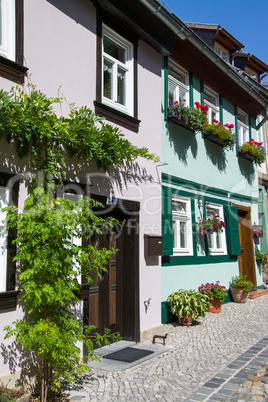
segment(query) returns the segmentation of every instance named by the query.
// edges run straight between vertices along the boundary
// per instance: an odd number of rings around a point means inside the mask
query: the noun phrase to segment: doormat
[[[142,358],[154,353],[153,351],[152,351],[130,347],[127,347],[112,353],[103,356],[103,358],[131,363]]]

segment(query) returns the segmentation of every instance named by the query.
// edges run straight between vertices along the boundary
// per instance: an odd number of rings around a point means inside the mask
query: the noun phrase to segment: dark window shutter
[[[163,256],[168,255],[172,255],[173,253],[173,240],[172,219],[172,198],[167,195],[163,194],[162,199],[162,225],[163,247]]]
[[[17,230],[14,228],[9,228],[8,232],[7,249],[7,276],[6,289],[7,291],[14,290],[15,288],[16,283],[15,279],[16,271],[16,262],[14,261],[13,260],[16,255],[16,245],[14,242],[17,236]],[[18,183],[16,183],[16,185],[11,190],[11,201],[10,203],[15,206],[18,207]]]
[[[229,254],[234,256],[235,255],[241,254],[240,239],[239,235],[238,218],[237,208],[233,206],[230,205],[225,207],[226,215],[227,232],[228,236],[228,248]]]

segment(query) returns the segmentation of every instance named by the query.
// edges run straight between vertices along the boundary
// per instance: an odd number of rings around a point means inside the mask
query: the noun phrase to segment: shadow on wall
[[[167,132],[169,136],[170,145],[172,146],[180,161],[186,166],[189,165],[187,161],[189,157],[188,155],[188,151],[190,148],[193,157],[195,160],[197,156],[198,146],[195,134],[192,130],[189,129],[171,122],[167,122],[166,125]]]
[[[213,164],[221,172],[226,172],[227,162],[226,152],[233,152],[231,151],[225,151],[223,147],[222,146],[205,139],[204,142],[205,147],[206,151],[206,154],[209,158]]]
[[[238,156],[238,163],[241,174],[244,176],[247,181],[249,185],[253,185],[254,183],[257,171],[257,168],[255,172],[255,166],[254,168],[253,162],[249,161],[242,157]]]

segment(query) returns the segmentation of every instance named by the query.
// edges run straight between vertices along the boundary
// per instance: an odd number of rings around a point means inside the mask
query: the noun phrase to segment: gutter
[[[232,76],[231,77],[244,91],[249,93],[252,92],[252,96],[261,103],[262,106],[264,106],[264,110],[265,116],[267,113],[268,99],[266,99],[256,91],[255,86],[252,86],[247,82],[235,71],[231,68],[229,64],[219,57],[217,53],[213,50],[200,38],[177,17],[171,10],[169,12],[165,7],[165,3],[160,0],[137,0],[142,4],[152,13],[156,15],[165,25],[172,29],[175,34],[182,40],[189,40],[196,48],[202,52],[206,52],[208,59],[214,63],[218,63],[218,67],[225,73]],[[262,120],[258,126],[264,124]]]

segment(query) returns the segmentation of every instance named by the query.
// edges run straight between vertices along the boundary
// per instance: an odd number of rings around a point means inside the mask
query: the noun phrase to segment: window
[[[15,61],[15,0],[0,0],[0,55],[9,59]]]
[[[135,132],[139,131],[140,120],[136,117],[138,109],[137,104],[137,48],[138,40],[135,34],[125,30],[121,24],[117,26],[114,21],[110,21],[108,16],[104,17],[101,12],[97,12],[97,55],[96,78],[96,100],[94,101],[95,113],[99,116],[104,117],[109,121]],[[108,20],[111,26],[106,25]],[[103,22],[103,17],[105,20],[105,25]]]
[[[24,81],[24,76],[27,70],[27,68],[23,66],[23,0],[0,0],[0,75],[13,81],[23,83]]]
[[[103,48],[102,52],[103,56],[102,75],[102,102],[132,116],[133,114],[133,45],[103,24]]]
[[[209,106],[208,113],[207,118],[208,116],[209,123],[212,123],[213,119],[218,120],[219,120],[219,98],[217,94],[211,90],[206,87],[204,87],[204,104],[208,106]]]
[[[0,311],[16,308],[16,302],[18,291],[15,290],[15,278],[16,264],[13,260],[16,254],[16,247],[13,243],[13,241],[16,237],[16,231],[12,229],[7,230],[6,213],[2,212],[2,209],[12,204],[17,206],[18,198],[18,181],[14,180],[12,188],[9,187],[11,176],[2,172],[0,175]]]
[[[208,241],[208,245],[210,254],[216,255],[218,254],[222,255],[227,254],[226,242],[225,233],[225,229],[223,229],[223,232],[216,233],[216,232],[207,235]],[[209,203],[206,206],[206,217],[208,218],[217,215],[224,221],[224,218],[223,207],[224,206],[215,204]]]
[[[257,136],[256,140],[257,142],[261,142],[263,143],[264,141],[263,130],[263,126],[258,130],[256,132],[256,138]],[[258,115],[256,121],[256,126],[262,121],[263,117],[262,115]],[[264,144],[262,144],[263,145],[264,147]]]
[[[191,210],[191,203],[190,199],[186,198],[182,198],[172,197],[172,216],[173,238],[173,255],[193,255],[192,229]]]
[[[223,46],[216,42],[214,45],[214,50],[224,61],[229,62],[229,53],[227,49]]]
[[[175,65],[174,63],[170,62],[169,69],[170,71],[168,88],[169,96],[169,104],[173,104],[176,100],[180,103],[184,103],[185,105],[189,105],[189,76],[187,72],[181,68]]]
[[[248,122],[248,118],[247,114],[246,114],[240,110],[237,111],[238,129],[238,145],[240,146],[249,141],[249,133]]]
[[[0,187],[0,258],[0,292],[6,292],[7,288],[7,252],[8,234],[6,228],[7,224],[5,219],[6,217],[6,213],[2,212],[2,208],[8,207],[9,203],[9,191],[8,189],[4,187]]]

